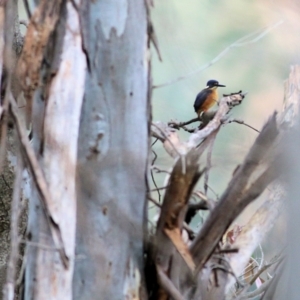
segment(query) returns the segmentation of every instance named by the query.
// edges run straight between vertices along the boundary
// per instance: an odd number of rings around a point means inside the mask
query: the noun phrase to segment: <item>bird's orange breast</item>
[[[216,103],[218,99],[218,95],[217,90],[213,90],[208,96],[207,94],[207,97],[203,104],[202,105],[200,109],[201,111],[205,112],[211,108]]]

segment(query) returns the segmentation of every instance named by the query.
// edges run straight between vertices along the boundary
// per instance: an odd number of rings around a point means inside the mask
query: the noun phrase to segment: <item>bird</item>
[[[202,112],[205,112],[213,106],[218,99],[218,95],[217,88],[220,87],[224,87],[226,86],[221,84],[216,80],[212,80],[207,81],[207,85],[201,92],[200,91],[196,97],[194,104],[194,108],[199,118]]]

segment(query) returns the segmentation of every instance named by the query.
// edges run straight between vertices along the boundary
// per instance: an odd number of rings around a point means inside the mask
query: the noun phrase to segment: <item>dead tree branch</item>
[[[224,119],[229,111],[235,106],[240,104],[246,95],[241,92],[232,94],[222,98],[219,103],[219,107],[212,120],[209,122],[207,126],[202,129],[196,131],[190,135],[189,139],[185,142],[181,142],[175,129],[170,127],[166,124],[162,122],[158,122],[152,123],[151,130],[152,136],[157,138],[163,143],[164,147],[168,153],[174,158],[179,155],[185,155],[189,151],[198,147],[201,142],[212,133],[218,130],[223,123]]]
[[[258,179],[247,188],[250,183],[250,179],[252,174],[263,161],[267,154],[274,144],[278,134],[276,119],[276,114],[274,114],[263,128],[249,152],[244,162],[235,173],[228,187],[222,196],[220,200],[204,224],[201,230],[192,245],[190,249],[196,264],[198,273],[202,269],[206,261],[211,255],[224,234],[232,222],[249,203],[254,200],[277,175],[277,171],[274,164],[266,169]]]
[[[169,259],[172,255],[174,247],[174,244],[181,253],[187,264],[194,268],[193,261],[189,255],[186,247],[185,254],[178,249],[182,247],[177,245],[183,244],[180,234],[184,219],[184,215],[187,209],[187,204],[191,193],[194,186],[197,182],[202,173],[198,172],[199,167],[197,161],[200,154],[204,151],[204,147],[199,151],[191,151],[186,157],[186,171],[183,175],[182,168],[182,160],[178,159],[173,169],[165,195],[161,209],[161,213],[158,222],[156,236],[156,242],[157,248],[155,260],[160,264],[166,273],[169,269]]]
[[[257,30],[239,39],[227,47],[222,51],[213,59],[209,62],[205,64],[198,69],[187,74],[183,76],[178,77],[165,83],[154,85],[153,88],[159,88],[167,86],[188,78],[202,72],[217,62],[231,50],[234,48],[239,47],[243,47],[257,42],[258,41],[271,31],[273,30],[283,23],[283,19],[271,25],[259,30]],[[252,38],[252,40],[248,39]]]

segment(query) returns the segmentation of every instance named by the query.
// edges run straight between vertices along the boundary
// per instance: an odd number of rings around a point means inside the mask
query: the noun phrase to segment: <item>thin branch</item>
[[[31,14],[32,16],[30,9],[29,3],[28,0],[23,0],[25,9],[27,14],[28,19],[31,19]]]
[[[151,147],[155,145],[158,140],[158,138],[154,139],[156,140],[151,144]]]
[[[246,126],[259,133],[261,132],[252,126],[246,123],[242,120],[236,119],[232,119],[225,122],[228,124],[233,123],[233,122]]]
[[[193,123],[201,121],[198,117],[185,122],[178,122],[172,121],[168,122],[168,126],[169,126],[176,129],[180,129],[180,128]]]
[[[161,202],[161,195],[160,190],[159,190],[154,177],[153,170],[151,167],[150,171],[151,177],[154,185],[157,190],[158,195],[159,199],[159,202]],[[157,156],[156,152],[152,149],[151,148],[153,155],[154,153],[154,159],[153,157],[152,164],[151,163],[152,167],[155,162],[158,156]],[[155,144],[158,139],[156,139],[156,141],[152,144]]]
[[[154,199],[150,197],[147,197],[149,201],[150,201],[158,207],[161,208],[161,204]]]
[[[202,72],[217,62],[231,50],[238,47],[243,47],[247,45],[255,43],[265,36],[267,34],[272,30],[273,30],[284,22],[285,21],[281,20],[267,27],[264,30],[262,29],[255,31],[237,40],[222,51],[213,59],[209,62],[203,65],[198,69],[187,74],[183,76],[180,76],[176,78],[165,83],[160,84],[156,85],[153,85],[153,88],[159,88],[167,86],[188,78]],[[249,41],[243,42],[244,41],[250,38],[255,35],[257,35],[255,38]],[[262,32],[259,34],[257,33]]]
[[[163,186],[165,187],[161,187],[155,188],[150,190],[149,192],[154,192],[160,190],[164,190],[168,188],[168,186]]]
[[[267,289],[272,281],[272,279],[269,280],[265,282],[258,288],[255,291],[247,293],[246,295],[242,295],[239,297],[234,299],[239,300],[244,300],[254,298],[260,295],[267,290]]]
[[[268,263],[263,265],[251,279],[249,283],[249,286],[251,286],[261,274],[275,264],[280,263],[284,258],[283,256],[279,255],[277,256],[276,256]]]
[[[157,172],[155,173],[162,173],[171,174],[171,172],[169,171],[164,170],[154,165],[150,168],[153,168],[151,169]]]

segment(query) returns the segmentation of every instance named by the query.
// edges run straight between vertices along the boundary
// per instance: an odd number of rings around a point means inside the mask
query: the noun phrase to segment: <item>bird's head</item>
[[[218,84],[220,83],[216,80],[209,80],[207,83],[207,88],[211,89],[214,88],[221,87],[225,87],[225,85]]]

